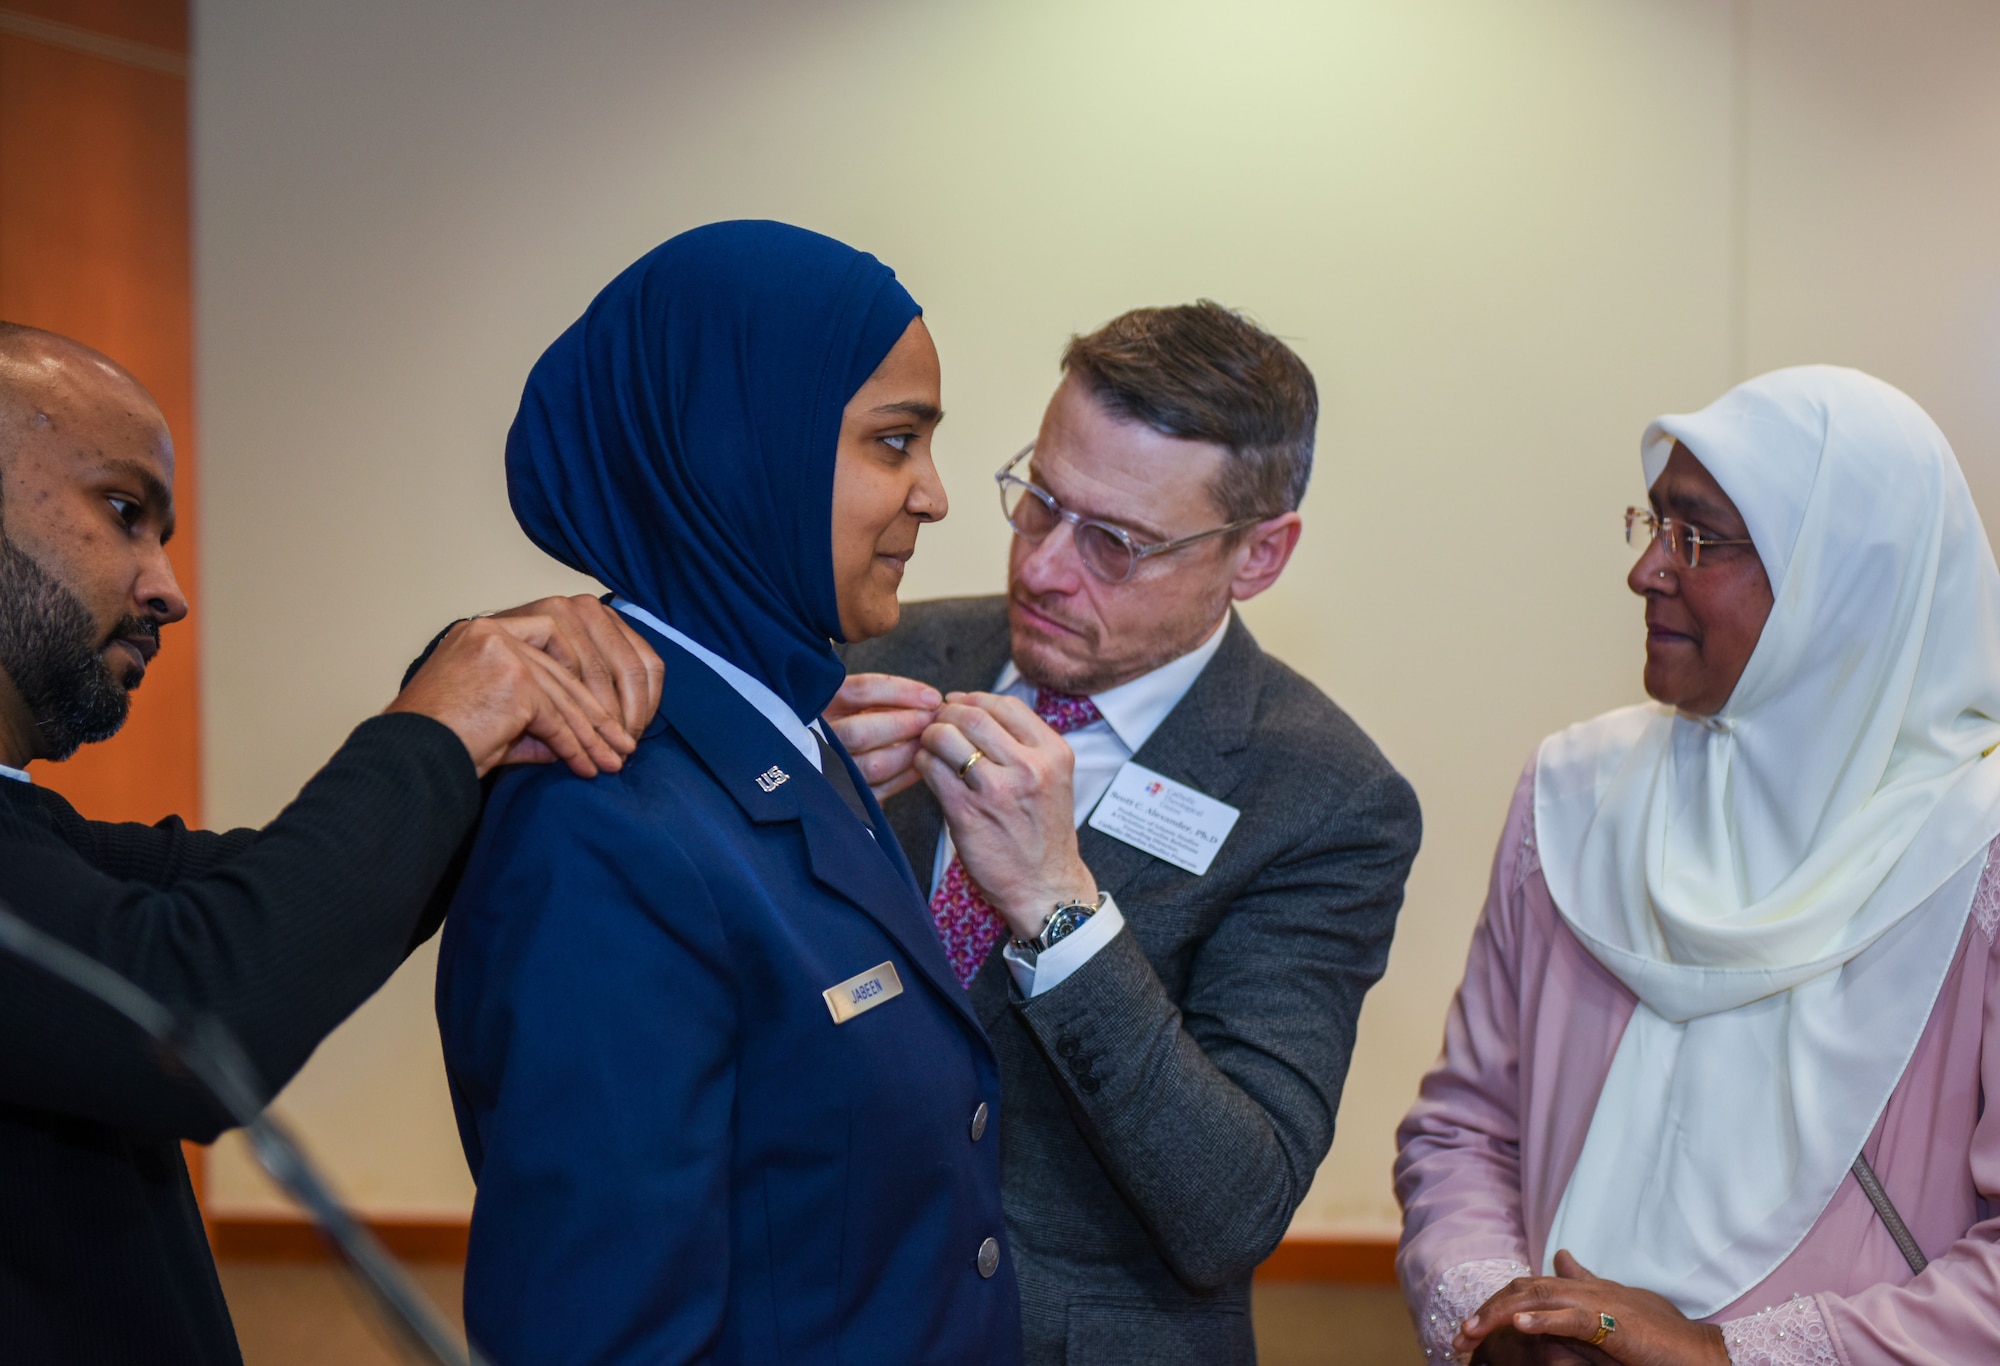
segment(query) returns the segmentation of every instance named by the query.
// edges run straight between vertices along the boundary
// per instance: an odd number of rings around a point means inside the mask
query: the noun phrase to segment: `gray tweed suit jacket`
[[[1364,993],[1381,976],[1421,827],[1416,795],[1365,734],[1321,692],[1260,649],[1241,620],[1232,620],[1220,651],[1134,759],[1243,812],[1206,875],[1199,878],[1086,826],[1079,829],[1081,856],[1119,905],[1128,926],[1058,987],[1022,1001],[997,948],[971,987],[975,1005],[1000,1055],[1003,1196],[1031,1366],[1226,1365],[1256,1361],[1248,1304],[1252,1273],[1277,1245],[1329,1147]],[[1010,652],[1002,597],[910,603],[893,633],[843,651],[849,670],[900,673],[948,690],[989,689]],[[929,878],[942,818],[936,801],[922,784],[889,801],[885,812],[921,880]]]

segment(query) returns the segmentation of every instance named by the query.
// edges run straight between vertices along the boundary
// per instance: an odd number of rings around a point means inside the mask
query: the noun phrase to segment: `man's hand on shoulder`
[[[1017,697],[975,692],[948,694],[933,723],[924,730],[914,766],[938,799],[958,854],[969,875],[1018,939],[1039,935],[1044,919],[1057,904],[1072,901],[1094,902],[1098,891],[1094,877],[1080,857],[1075,829],[1073,789],[1074,754],[1067,742]]]
[[[451,728],[464,743],[481,777],[500,764],[562,762],[582,777],[619,769],[658,707],[665,668],[653,650],[615,612],[591,596],[547,598],[509,611],[456,623],[386,711],[425,714]]]
[[[881,802],[920,781],[914,763],[923,732],[931,724],[944,700],[936,689],[912,679],[880,673],[862,673],[848,676],[824,715]]]

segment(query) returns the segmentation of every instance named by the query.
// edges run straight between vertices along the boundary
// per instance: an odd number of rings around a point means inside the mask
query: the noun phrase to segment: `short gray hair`
[[[1096,399],[1117,416],[1140,422],[1166,435],[1223,446],[1230,453],[1211,492],[1227,521],[1267,518],[1298,508],[1311,476],[1318,408],[1316,385],[1308,367],[1288,346],[1237,311],[1203,298],[1192,305],[1140,308],[1122,314],[1091,334],[1072,337],[1062,356],[1063,369],[1086,383]]]

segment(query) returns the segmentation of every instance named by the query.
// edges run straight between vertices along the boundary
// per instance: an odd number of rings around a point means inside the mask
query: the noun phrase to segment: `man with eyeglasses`
[[[1260,649],[1230,606],[1272,586],[1298,542],[1318,409],[1313,376],[1291,349],[1238,314],[1207,301],[1134,311],[1071,343],[1038,436],[996,476],[1013,537],[1005,596],[909,604],[896,631],[845,653],[852,674],[829,716],[869,780],[925,887],[939,933],[1001,1056],[1003,1189],[1030,1363],[1251,1362],[1250,1276],[1280,1239],[1328,1149],[1363,994],[1381,975],[1421,825],[1415,795],[1362,731],[1321,692]]]

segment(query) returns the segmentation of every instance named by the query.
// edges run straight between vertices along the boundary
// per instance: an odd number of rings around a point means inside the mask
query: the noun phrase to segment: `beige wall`
[[[942,4],[768,0],[722,5],[206,0],[198,8],[195,104],[203,488],[208,810],[216,821],[266,820],[359,717],[385,701],[406,658],[449,617],[574,584],[521,539],[505,509],[500,444],[528,364],[608,277],[666,235],[715,217],[776,215],[842,236],[891,262],[925,305],[944,358],[948,422],[939,445],[955,515],[923,538],[911,596],[996,590],[1005,546],[986,476],[1034,428],[1063,338],[1133,305],[1211,296],[1252,311],[1305,355],[1326,400],[1305,544],[1284,582],[1247,612],[1262,641],[1344,703],[1418,786],[1428,825],[1387,980],[1370,998],[1333,1153],[1299,1219],[1302,1230],[1363,1232],[1393,1227],[1392,1130],[1431,1054],[1481,896],[1493,838],[1519,766],[1547,730],[1638,696],[1639,612],[1624,590],[1615,514],[1639,495],[1636,436],[1654,413],[1699,405],[1751,370],[1815,359],[1864,364],[1910,389],[1952,434],[1981,497],[2000,498],[2000,178],[2000,11],[1982,1],[1406,0]],[[282,1101],[359,1202],[378,1211],[461,1211],[471,1198],[440,1080],[427,951],[325,1047]],[[214,1204],[242,1210],[274,1199],[227,1144],[213,1168]]]

